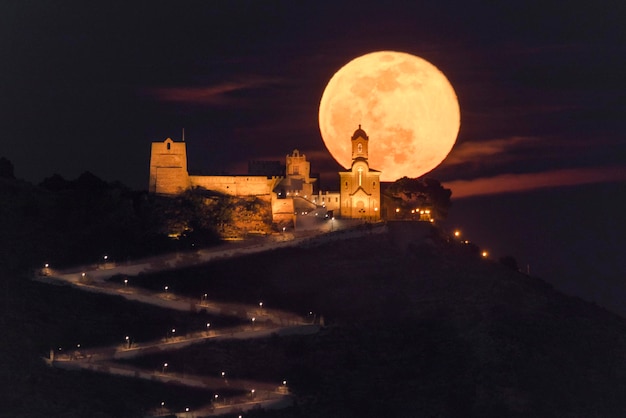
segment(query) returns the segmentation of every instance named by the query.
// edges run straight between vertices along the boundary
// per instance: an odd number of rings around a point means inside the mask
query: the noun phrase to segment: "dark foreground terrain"
[[[402,235],[373,235],[306,248],[286,249],[158,275],[132,278],[154,287],[166,280],[172,287],[191,295],[206,289],[214,298],[259,303],[325,318],[326,329],[314,336],[271,337],[265,340],[210,343],[167,354],[170,364],[183,365],[185,373],[214,374],[226,369],[231,377],[276,381],[286,379],[299,400],[294,407],[280,411],[253,411],[245,416],[297,417],[420,416],[533,416],[618,417],[626,414],[626,402],[622,395],[626,389],[626,324],[623,319],[594,305],[560,294],[543,282],[477,256],[471,248],[441,236],[433,229],[431,237],[411,243],[405,239],[410,230],[405,228]],[[81,293],[72,289],[29,282],[25,278],[6,281],[3,309],[3,366],[2,416],[139,416],[165,398],[180,406],[205,404],[212,394],[95,374],[66,372],[47,368],[39,358],[52,346],[88,341],[94,344],[111,343],[121,338],[130,326],[153,336],[172,323],[179,327],[207,320],[203,315],[183,314],[132,304],[117,299]],[[157,355],[135,360],[142,367],[155,368],[164,360]]]
[[[327,328],[317,336],[272,338],[264,341],[230,342],[193,347],[167,356],[175,363],[192,363],[196,374],[215,374],[226,368],[233,376],[267,380],[289,379],[291,390],[301,397],[297,407],[279,412],[257,413],[261,416],[446,416],[578,416],[625,416],[626,402],[621,395],[626,388],[626,321],[592,304],[561,294],[544,282],[479,257],[469,247],[437,235],[398,247],[412,231],[405,229],[402,234],[373,235],[310,248],[283,250],[176,272],[134,279],[158,287],[163,280],[192,295],[205,288],[216,298],[245,300],[302,312],[309,310],[326,318]],[[157,356],[138,359],[137,364],[152,368],[164,359]]]
[[[211,343],[168,354],[173,369],[182,365],[185,373],[211,374],[226,369],[230,376],[268,381],[287,379],[290,390],[297,396],[297,404],[285,410],[248,412],[245,417],[407,417],[626,417],[626,322],[620,317],[597,306],[557,292],[545,282],[479,257],[475,247],[408,223],[388,234],[375,234],[303,248],[291,248],[222,261],[199,267],[132,278],[131,284],[158,289],[167,283],[175,292],[197,297],[207,292],[210,299],[241,302],[292,311],[317,321],[323,317],[326,327],[316,336],[271,337],[264,340]],[[213,394],[190,389],[90,373],[80,373],[48,368],[42,359],[51,350],[121,343],[129,332],[138,341],[162,337],[166,329],[198,330],[209,320],[214,327],[230,325],[232,320],[160,309],[62,287],[33,282],[27,267],[40,267],[43,260],[62,256],[65,263],[90,261],[109,247],[126,256],[164,249],[157,232],[150,236],[153,247],[144,246],[146,229],[160,231],[147,218],[149,200],[131,199],[108,189],[78,208],[69,204],[87,201],[71,197],[70,191],[44,191],[12,181],[2,183],[0,251],[0,417],[141,417],[165,400],[174,411],[206,404]],[[135,360],[139,366],[154,369],[163,359],[153,356]],[[115,218],[105,208],[118,207]],[[127,227],[115,231],[109,224]]]

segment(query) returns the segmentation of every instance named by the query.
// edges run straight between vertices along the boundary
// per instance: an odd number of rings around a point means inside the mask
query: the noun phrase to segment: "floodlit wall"
[[[230,195],[239,196],[254,196],[269,195],[272,191],[279,178],[278,177],[254,176],[189,176],[191,187],[201,187],[207,190],[211,190]]]
[[[186,146],[185,142],[174,142],[171,138],[167,138],[164,142],[152,142],[150,165],[149,192],[160,194],[178,194],[189,188],[189,179],[187,169]]]

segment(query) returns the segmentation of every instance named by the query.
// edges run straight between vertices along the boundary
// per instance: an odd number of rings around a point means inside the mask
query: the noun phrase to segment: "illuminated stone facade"
[[[149,192],[153,193],[171,195],[180,193],[190,188],[190,182],[187,169],[187,161],[186,146],[185,142],[174,142],[171,138],[167,138],[164,142],[152,142],[150,165]]]
[[[340,215],[343,218],[356,219],[361,219],[365,221],[376,221],[380,220],[380,172],[369,168],[368,159],[368,148],[369,138],[359,124],[359,128],[354,133],[351,139],[352,151],[352,166],[350,171],[340,172]]]
[[[268,202],[272,208],[273,221],[279,223],[288,223],[294,221],[294,217],[297,213],[315,208],[316,204],[312,201],[313,189],[316,179],[310,176],[310,163],[306,159],[305,155],[296,150],[286,157],[286,174],[281,176],[273,175],[219,175],[211,176],[189,175],[187,167],[186,142],[174,142],[170,137],[164,141],[152,143],[150,165],[149,192],[164,195],[176,195],[192,188],[197,187],[239,197],[254,196]],[[275,171],[276,165],[273,161],[271,165],[255,163],[257,170],[263,171],[266,166]]]
[[[235,196],[263,196],[270,197],[276,185],[281,181],[283,177],[258,175],[224,176],[201,176],[189,175],[187,167],[186,142],[176,142],[168,137],[164,142],[152,142],[150,165],[149,192],[166,195],[176,195],[194,187],[198,187]]]
[[[254,196],[271,203],[273,221],[280,223],[294,221],[297,214],[305,214],[318,208],[324,209],[335,216],[372,222],[380,220],[381,215],[380,172],[369,168],[368,159],[368,135],[359,127],[352,136],[352,166],[350,171],[340,172],[340,190],[331,192],[313,190],[317,179],[311,177],[310,162],[306,160],[306,156],[296,149],[292,153],[287,155],[284,175],[275,175],[279,162],[254,163],[255,173],[246,175],[225,175],[207,176],[189,175],[187,167],[186,142],[176,142],[169,138],[162,142],[152,142],[150,165],[149,192],[164,195],[175,195],[195,187],[240,197]],[[261,174],[268,166],[272,173]]]

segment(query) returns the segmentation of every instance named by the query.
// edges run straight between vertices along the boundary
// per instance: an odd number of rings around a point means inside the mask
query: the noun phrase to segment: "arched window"
[[[167,145],[167,150],[170,150],[171,146],[171,143],[168,142]]]
[[[362,153],[363,152],[363,148],[362,143],[358,143],[357,147],[357,151],[358,153]]]

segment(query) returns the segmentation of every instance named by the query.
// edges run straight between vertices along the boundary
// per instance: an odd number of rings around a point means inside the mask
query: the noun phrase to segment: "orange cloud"
[[[617,181],[626,181],[626,170],[622,167],[606,167],[603,168],[565,169],[546,172],[519,174],[505,174],[487,178],[479,178],[471,180],[458,180],[447,182],[443,186],[452,190],[453,198],[464,198],[482,195],[490,195],[531,190],[550,187],[557,187]]]

